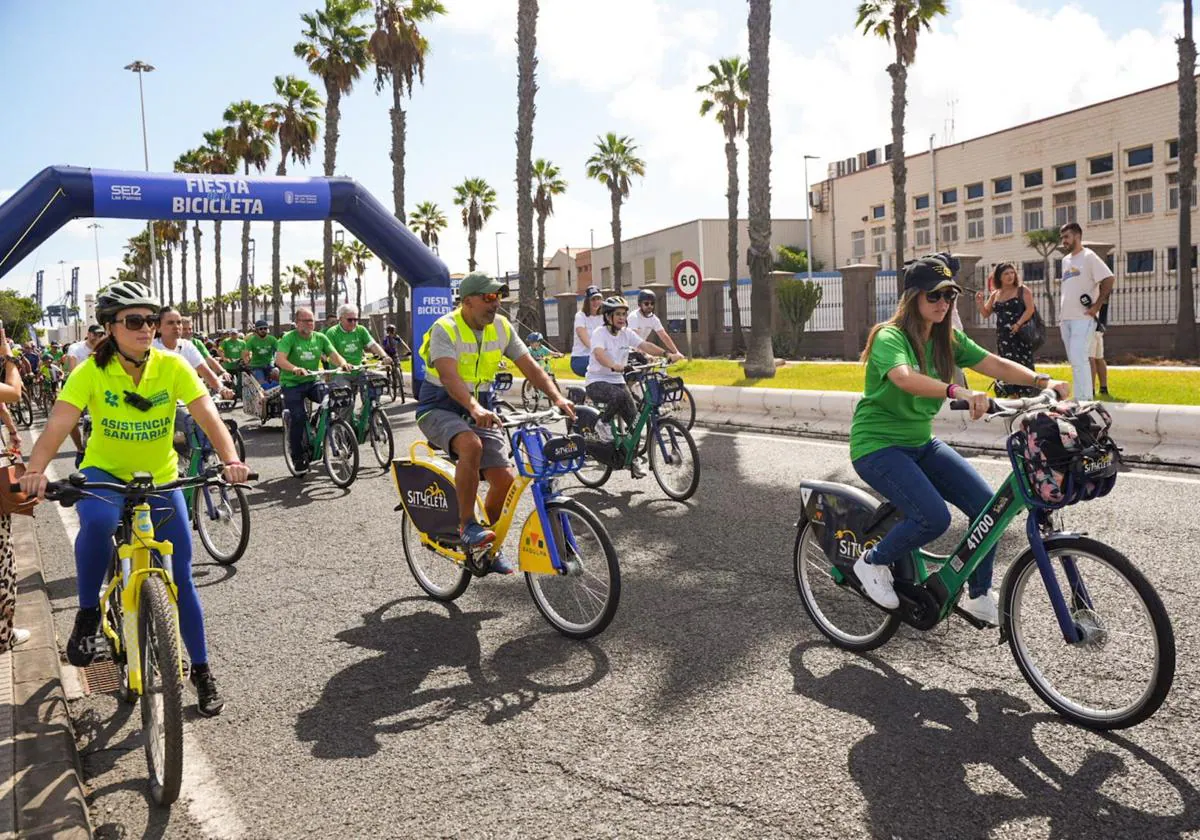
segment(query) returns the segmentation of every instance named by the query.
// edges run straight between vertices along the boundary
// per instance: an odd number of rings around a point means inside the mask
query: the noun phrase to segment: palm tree
[[[518,269],[519,275],[517,321],[523,324],[541,323],[539,312],[545,306],[535,305],[534,297],[536,290],[532,281],[536,272],[540,274],[540,266],[534,263],[534,243],[533,172],[532,149],[534,121],[536,113],[536,37],[538,10],[538,0],[518,0],[517,27],[518,104],[517,108],[516,157]]]
[[[129,271],[133,272],[139,282],[150,285],[149,275],[150,259],[148,230],[144,230],[129,239],[126,245],[123,260]]]
[[[276,100],[267,105],[266,128],[277,137],[281,156],[276,172],[277,177],[286,175],[289,158],[300,164],[308,164],[319,132],[320,108],[323,103],[318,92],[307,82],[292,75],[274,77]],[[274,221],[272,237],[272,283],[274,288],[273,324],[277,334],[279,330],[281,291],[280,260],[281,222]]]
[[[202,173],[213,174],[233,174],[236,170],[236,160],[231,158],[228,152],[228,129],[224,127],[204,133],[205,145],[200,150],[200,165]],[[213,220],[214,232],[214,301],[219,301],[222,295],[221,236],[221,220]],[[214,303],[213,311],[216,317],[215,327],[220,328],[225,326],[222,307]]]
[[[409,227],[418,234],[422,242],[436,254],[439,253],[439,232],[445,229],[448,225],[447,219],[435,202],[419,202],[409,218]]]
[[[346,248],[350,268],[355,272],[356,293],[355,298],[357,307],[361,316],[362,306],[362,276],[367,267],[368,262],[375,256],[366,245],[358,240],[354,240]]]
[[[634,175],[645,176],[645,162],[634,155],[637,148],[630,137],[609,132],[605,136],[597,138],[594,152],[587,162],[586,172],[588,177],[596,180],[609,188],[612,211],[613,261],[613,287],[619,295],[622,290],[622,261],[620,207],[624,199],[628,197],[630,189],[630,178]]]
[[[180,155],[174,163],[174,171],[189,174],[198,174],[204,171],[203,166],[203,157],[199,149],[191,149]],[[204,299],[202,292],[201,263],[201,250],[200,246],[201,234],[199,219],[192,222],[192,230],[195,249],[195,264],[196,268],[195,287],[195,299],[199,305]],[[203,305],[197,307],[200,320],[199,328],[203,330]],[[186,260],[186,236],[184,236],[184,257]],[[186,268],[184,269],[183,281],[186,285]],[[186,228],[187,221],[180,221],[180,225]],[[184,301],[188,300],[184,289]]]
[[[294,46],[294,54],[305,61],[310,71],[322,79],[326,94],[324,173],[327,177],[334,176],[339,135],[340,102],[343,95],[348,94],[369,63],[368,30],[359,21],[360,15],[371,8],[370,0],[325,0],[324,8],[300,16],[306,28],[302,32],[303,39]],[[333,310],[332,281],[332,222],[328,218],[324,224],[323,250],[326,305],[327,312]]]
[[[316,307],[316,293],[323,288],[323,279],[324,265],[321,260],[311,259],[304,260],[305,274],[305,283],[310,295],[310,305],[315,317]]]
[[[894,46],[896,60],[886,68],[892,79],[892,149],[893,210],[895,237],[896,269],[903,265],[906,242],[906,165],[904,147],[904,131],[906,100],[907,68],[914,63],[919,31],[923,28],[928,32],[934,18],[948,13],[945,0],[863,0],[858,6],[855,27],[862,29],[864,35],[876,35]]]
[[[264,171],[272,153],[276,136],[267,127],[268,108],[245,99],[231,104],[225,111],[223,117],[229,126],[227,150],[230,158],[243,164],[244,174],[248,176],[252,165],[260,173]],[[250,220],[243,221],[242,242],[242,262],[240,284],[241,296],[242,330],[249,330],[250,269],[249,263]]]
[[[553,196],[564,194],[568,183],[561,178],[559,168],[547,159],[537,159],[533,165],[533,173],[537,184],[533,200],[533,206],[537,216],[536,296],[539,303],[545,299],[544,269],[545,235],[545,224],[548,217],[553,214]],[[537,320],[543,333],[546,329],[544,305],[538,305],[537,310]]]
[[[334,292],[334,302],[336,307],[340,298],[341,290],[345,285],[345,278],[348,272],[350,261],[347,242],[335,242],[333,246]],[[328,310],[326,315],[333,314],[333,310]]]
[[[1191,217],[1191,200],[1195,187],[1195,159],[1197,148],[1197,109],[1195,80],[1196,48],[1193,37],[1192,0],[1184,0],[1184,36],[1177,40],[1179,55],[1178,97],[1179,101],[1179,230],[1176,277],[1180,280],[1176,330],[1176,356],[1181,359],[1192,359],[1199,355],[1193,280]]]
[[[744,134],[748,101],[749,73],[747,64],[738,56],[720,59],[717,63],[709,65],[710,81],[697,87],[697,92],[705,94],[700,107],[701,117],[714,110],[717,121],[721,126],[726,140],[728,220],[727,226],[728,292],[730,302],[733,334],[732,338],[731,357],[736,357],[744,352],[744,339],[739,302],[737,295],[739,245],[738,240],[738,212],[739,196],[736,139]]]
[[[769,56],[771,0],[749,0],[748,33],[749,38],[748,105],[748,192],[749,248],[748,259],[751,276],[751,310],[752,326],[744,366],[746,376],[752,378],[769,378],[775,375],[771,330],[771,290],[768,284],[772,261],[771,244],[770,162],[772,149],[769,103]]]
[[[188,306],[187,281],[188,231],[188,223],[185,219],[174,222],[176,230],[176,235],[180,250],[181,276],[180,280],[181,302],[181,311]]]
[[[288,275],[286,287],[290,297],[290,319],[294,324],[294,319],[296,307],[296,299],[299,294],[304,291],[306,287],[306,268],[302,265],[294,265],[287,269]]]
[[[468,234],[469,255],[468,266],[470,271],[475,271],[476,267],[475,257],[478,233],[496,209],[496,193],[482,177],[466,178],[463,183],[454,187],[455,193],[454,204],[462,207],[461,215],[462,223]]]
[[[160,270],[160,300],[172,305],[174,304],[174,290],[173,259],[175,248],[179,240],[178,227],[173,220],[158,220],[153,223],[156,241],[161,247],[157,250],[161,261],[165,261],[167,281],[166,294],[162,293],[162,273]]]

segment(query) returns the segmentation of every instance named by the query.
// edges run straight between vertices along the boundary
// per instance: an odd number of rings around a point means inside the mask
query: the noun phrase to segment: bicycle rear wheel
[[[142,676],[141,712],[151,796],[156,805],[164,806],[173,803],[178,796],[182,780],[183,752],[182,668],[177,616],[163,579],[156,574],[145,578],[141,586],[139,613],[139,642]]]
[[[31,398],[27,390],[22,388],[21,399],[13,405],[14,421],[19,425],[27,429],[31,428],[33,421],[33,407]]]
[[[681,398],[677,401],[665,402],[660,408],[660,414],[676,420],[688,430],[692,430],[695,420],[696,408],[691,393],[686,386],[683,386]]]
[[[700,478],[700,463],[698,450],[690,435],[680,422],[668,418],[661,418],[655,422],[649,434],[649,455],[650,467],[659,485],[668,496],[677,501],[686,501],[697,491]]]
[[[324,450],[324,464],[333,483],[340,488],[349,487],[355,480],[359,466],[359,455],[357,439],[352,428],[343,420],[335,419],[330,422],[326,435]]]
[[[1107,545],[1085,537],[1057,537],[1045,542],[1054,574],[1081,639],[1073,644],[1065,642],[1031,548],[1016,560],[1004,580],[1001,598],[1002,624],[1017,666],[1034,691],[1057,713],[1086,727],[1102,730],[1126,728],[1146,720],[1163,704],[1173,681],[1176,655],[1173,631],[1164,606],[1150,583],[1124,555]]]
[[[368,434],[373,453],[379,466],[385,469],[390,465],[394,455],[394,438],[392,430],[386,416],[382,410],[376,407],[372,409],[369,420]]]
[[[206,550],[215,561],[223,565],[230,565],[237,562],[243,555],[247,547],[250,535],[250,512],[244,489],[234,486],[205,486],[196,487],[193,502],[193,517],[199,537]]]
[[[419,533],[407,512],[401,510],[401,526],[402,546],[407,564],[415,580],[425,593],[436,600],[447,602],[455,600],[465,592],[472,578],[466,568],[441,555],[421,542]]]
[[[571,499],[561,499],[546,503],[550,534],[567,569],[567,574],[525,574],[526,582],[537,609],[554,628],[571,639],[586,639],[603,632],[615,615],[619,603],[621,583],[618,559],[610,538],[599,518],[580,503]]]

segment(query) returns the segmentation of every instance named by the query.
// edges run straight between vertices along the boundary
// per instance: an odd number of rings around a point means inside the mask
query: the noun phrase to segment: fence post
[[[876,275],[879,270],[878,266],[873,264],[855,264],[841,267],[843,308],[843,358],[850,360],[857,359],[865,345],[868,332],[875,322],[875,293]]]
[[[558,348],[561,352],[569,354],[573,345],[573,323],[577,309],[577,295],[573,292],[565,292],[554,295],[558,306]]]
[[[964,329],[963,324],[976,324],[976,305],[974,293],[978,290],[974,288],[975,270],[981,258],[977,255],[959,254],[951,255],[959,261],[960,268],[954,279],[964,289],[964,293],[958,298],[956,309],[960,321],[954,325],[960,330]]]

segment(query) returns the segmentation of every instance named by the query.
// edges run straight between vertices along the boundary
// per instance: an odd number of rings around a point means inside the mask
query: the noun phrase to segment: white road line
[[[192,723],[184,723],[184,765],[181,798],[187,805],[189,814],[206,836],[218,840],[237,840],[247,835],[247,829],[237,815],[232,800],[221,787],[191,728]],[[66,531],[69,542],[73,547],[79,531],[79,519],[74,507],[68,508],[55,503],[43,503],[55,508]],[[59,479],[57,465],[51,462],[46,471],[47,477],[54,481]],[[30,429],[31,438],[36,441],[38,433]]]

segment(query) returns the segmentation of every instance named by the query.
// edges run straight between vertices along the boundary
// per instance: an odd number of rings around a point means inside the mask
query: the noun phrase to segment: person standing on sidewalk
[[[1060,227],[1061,247],[1063,251],[1060,314],[1060,329],[1068,361],[1072,369],[1073,387],[1077,400],[1092,400],[1094,396],[1092,381],[1090,355],[1092,339],[1097,327],[1097,316],[1111,293],[1115,281],[1112,272],[1100,257],[1082,244],[1082,229],[1078,223],[1072,222]]]
[[[1091,368],[1091,375],[1098,385],[1098,392],[1101,397],[1109,397],[1107,364],[1104,355],[1104,334],[1107,328],[1109,306],[1107,302],[1101,306],[1097,319],[1097,327],[1092,339],[1089,351],[1089,360]]]
[[[29,630],[13,626],[16,602],[16,579],[15,558],[12,545],[12,516],[4,513],[0,518],[0,653],[6,652],[28,640],[31,635]],[[17,428],[7,407],[7,403],[19,401],[21,394],[21,377],[17,363],[12,357],[3,328],[0,323],[0,420],[8,430],[10,447],[19,453],[21,444]]]
[[[997,339],[998,355],[1031,370],[1036,370],[1032,348],[1020,334],[1021,327],[1033,318],[1036,308],[1031,291],[1023,285],[1012,263],[999,263],[988,277],[989,295],[985,300],[983,290],[976,293],[977,310],[985,319],[994,313],[997,317]],[[1037,396],[1037,390],[1024,386],[997,383],[996,392],[998,397],[1015,398]]]

